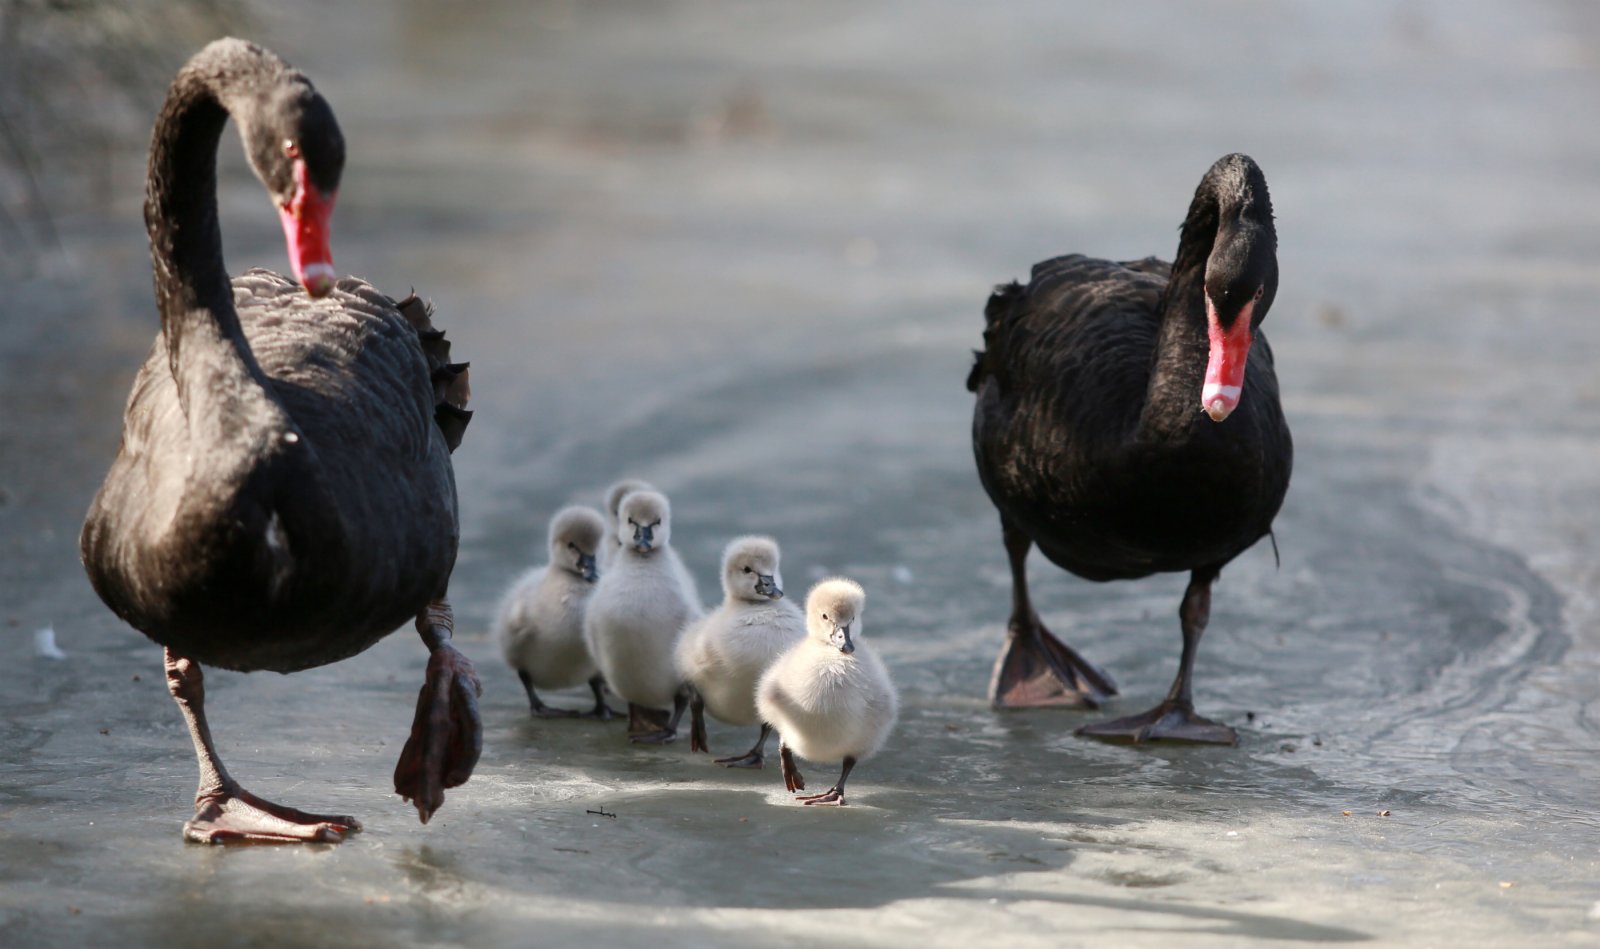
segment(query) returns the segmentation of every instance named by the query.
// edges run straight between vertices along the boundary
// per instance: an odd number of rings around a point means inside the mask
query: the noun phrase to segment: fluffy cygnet
[[[643,491],[655,491],[654,486],[647,482],[636,478],[627,478],[612,484],[607,490],[605,496],[606,538],[600,549],[599,564],[602,571],[614,559],[616,554],[624,545],[618,534],[619,518],[619,509],[623,498],[632,493]]]
[[[722,565],[723,604],[684,631],[676,652],[679,675],[696,690],[691,699],[691,751],[708,751],[703,713],[707,710],[718,720],[735,725],[761,724],[760,735],[752,749],[742,756],[715,759],[730,767],[761,767],[771,726],[759,718],[754,692],[761,676],[779,656],[806,636],[805,618],[792,601],[783,599],[778,546],[770,537],[748,536],[735,539],[725,549]]]
[[[607,489],[606,496],[607,532],[608,540],[602,545],[599,563],[602,572],[621,549],[631,543],[631,533],[619,530],[620,520],[618,512],[623,499],[629,494],[637,492],[659,492],[649,483],[640,479],[630,478],[616,482]],[[696,582],[680,559],[674,556],[672,562],[681,583],[693,594],[691,600],[697,612],[705,612]]]
[[[702,613],[696,593],[683,582],[687,573],[670,544],[670,508],[667,498],[658,492],[644,491],[627,494],[620,504],[616,535],[624,544],[602,575],[589,604],[584,625],[585,640],[610,688],[629,703],[630,740],[658,743],[673,740],[690,692],[677,674],[673,655],[681,630]],[[668,705],[673,709],[670,719],[660,710]]]
[[[587,604],[596,587],[596,554],[607,541],[603,517],[592,509],[577,506],[560,509],[551,520],[548,534],[549,564],[529,570],[511,586],[501,600],[492,629],[507,663],[516,671],[526,690],[534,717],[575,717],[581,713],[547,706],[534,690],[567,688],[588,681],[596,703],[584,716],[608,720],[614,714],[602,697],[601,679],[584,637],[583,622]]]
[[[830,791],[798,798],[806,804],[845,805],[845,783],[855,764],[879,751],[898,717],[898,696],[884,665],[873,650],[857,641],[865,595],[859,584],[843,577],[820,581],[808,594],[806,605],[807,636],[777,660],[759,681],[756,704],[762,720],[777,728],[781,735],[780,760],[787,790],[803,790],[806,785],[793,760],[794,753],[814,762],[842,761],[842,773]]]

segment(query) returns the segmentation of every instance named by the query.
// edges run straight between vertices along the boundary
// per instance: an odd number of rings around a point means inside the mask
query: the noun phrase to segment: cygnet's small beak
[[[577,563],[578,569],[584,580],[591,583],[595,582],[598,576],[595,556],[591,554],[580,554]]]
[[[758,595],[763,595],[774,600],[781,599],[784,595],[782,590],[776,585],[775,578],[771,575],[758,575],[755,591]]]
[[[642,526],[635,529],[634,538],[634,545],[635,549],[642,553],[649,552],[653,547],[653,527]]]
[[[850,632],[850,626],[847,624],[836,628],[831,638],[833,642],[844,655],[854,654],[855,648]]]

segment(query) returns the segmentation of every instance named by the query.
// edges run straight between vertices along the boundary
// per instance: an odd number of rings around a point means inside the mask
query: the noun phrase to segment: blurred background
[[[1003,935],[1010,945],[1351,941],[1588,944],[1600,930],[1594,783],[1600,779],[1600,381],[1594,300],[1600,285],[1600,8],[1577,0],[1088,4],[1049,2],[407,2],[0,0],[0,641],[11,651],[0,704],[0,942],[439,944],[495,942],[944,945]],[[452,589],[463,644],[485,678],[483,765],[425,829],[388,789],[426,655],[408,631],[343,664],[288,677],[208,675],[213,725],[229,768],[256,792],[304,807],[359,814],[369,831],[338,848],[185,848],[178,838],[194,775],[188,739],[161,682],[159,650],[100,606],[77,563],[76,530],[116,448],[123,399],[157,328],[141,212],[148,131],[170,77],[194,50],[223,32],[256,38],[308,73],[336,109],[350,152],[334,225],[335,265],[399,296],[415,285],[473,369],[475,419],[456,458],[464,538]],[[1190,194],[1211,161],[1242,150],[1264,167],[1277,211],[1282,283],[1267,325],[1298,450],[1294,483],[1276,528],[1283,559],[1252,549],[1223,574],[1196,677],[1200,711],[1240,728],[1240,748],[1124,747],[1071,737],[1094,713],[991,713],[984,692],[1010,602],[997,521],[971,466],[966,378],[988,289],[1059,253],[1171,257]],[[906,710],[890,748],[855,771],[850,808],[820,814],[788,803],[775,770],[731,774],[678,747],[630,749],[616,726],[528,721],[522,691],[486,636],[496,596],[542,553],[548,514],[625,476],[647,477],[674,498],[674,540],[711,601],[722,544],[741,531],[775,534],[793,593],[824,573],[848,572],[869,590],[866,631],[899,680]],[[1034,559],[1034,595],[1049,625],[1116,676],[1123,695],[1100,716],[1147,708],[1177,668],[1179,576],[1096,586]],[[231,132],[223,138],[221,204],[229,269],[287,268],[279,227]],[[742,749],[748,735],[712,726],[713,750]],[[65,659],[36,655],[35,632],[49,627]]]

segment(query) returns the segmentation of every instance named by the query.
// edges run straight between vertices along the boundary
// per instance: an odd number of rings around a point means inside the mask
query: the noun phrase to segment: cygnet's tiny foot
[[[714,759],[714,763],[724,765],[730,768],[751,768],[760,769],[764,767],[764,756],[761,752],[752,751],[740,756]]]
[[[1237,734],[1233,728],[1197,715],[1191,708],[1186,708],[1172,702],[1164,702],[1150,710],[1136,715],[1109,721],[1085,725],[1077,729],[1077,735],[1112,740],[1129,741],[1135,743],[1157,740],[1229,745],[1237,745]]]
[[[782,775],[785,782],[786,790],[793,792],[805,789],[805,782],[802,775],[795,764],[791,750],[785,745],[780,745],[780,763]]]
[[[656,734],[666,731],[670,716],[667,711],[639,705],[630,702],[628,706],[629,719],[628,726],[628,735],[630,739],[640,736]]]
[[[581,713],[580,717],[587,719],[602,721],[610,721],[618,717],[617,713],[607,704],[603,692],[603,678],[597,674],[589,682],[595,703],[592,709],[587,712]]]
[[[644,744],[665,744],[674,742],[677,736],[676,730],[664,729],[658,731],[641,734],[629,734],[629,742]]]
[[[308,842],[341,843],[347,835],[361,831],[362,824],[354,817],[312,814],[264,800],[236,786],[197,801],[196,815],[184,825],[184,838],[194,842],[212,844],[236,842],[273,843],[297,843]]]
[[[796,797],[796,799],[807,805],[846,806],[846,802],[843,790],[836,786],[827,791],[819,794]]]
[[[538,719],[567,719],[580,717],[583,713],[573,710],[556,708],[548,705],[542,705],[531,710],[532,717]]]
[[[448,605],[441,599],[430,605],[418,619],[417,627],[431,651],[425,681],[419,696],[412,728],[394,772],[395,792],[415,806],[421,821],[425,825],[444,800],[444,790],[466,783],[481,754],[482,734],[477,702],[482,690],[471,662],[448,642],[452,625]]]

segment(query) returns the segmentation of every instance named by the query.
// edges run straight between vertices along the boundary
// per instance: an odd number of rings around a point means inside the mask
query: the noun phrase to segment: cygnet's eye
[[[747,574],[752,573],[752,568],[747,565],[743,567],[743,572]]]
[[[628,524],[636,528],[640,526],[633,518],[629,517],[627,521]]]
[[[821,618],[825,621],[829,619],[828,614],[824,612],[823,614],[822,612]]]
[[[580,552],[576,544],[570,541],[567,545],[568,549],[575,553]]]
[[[653,528],[659,527],[662,521],[658,518],[649,526]]]

